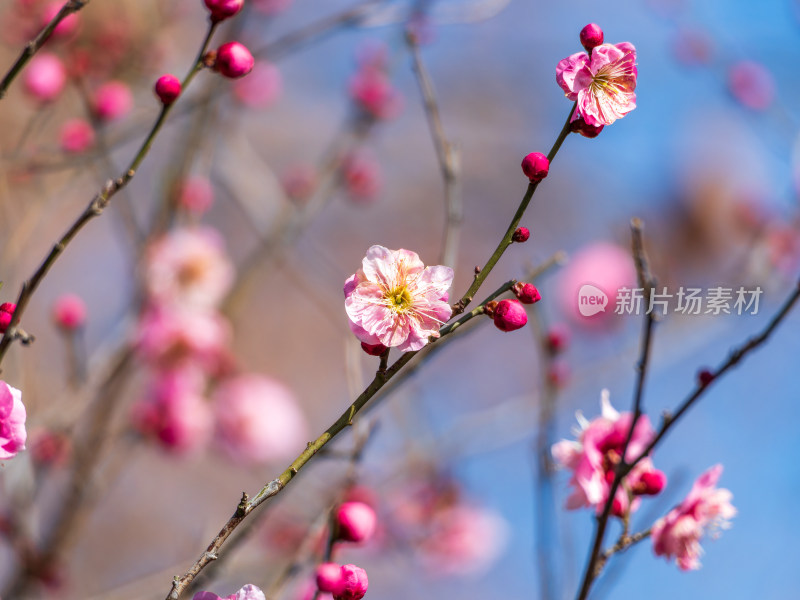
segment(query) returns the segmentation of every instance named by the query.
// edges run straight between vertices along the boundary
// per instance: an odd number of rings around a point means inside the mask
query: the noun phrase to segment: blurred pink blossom
[[[618,413],[610,404],[608,390],[601,392],[602,414],[590,422],[578,413],[580,429],[576,431],[577,441],[563,440],[553,445],[552,454],[557,464],[573,472],[569,484],[574,488],[565,505],[569,510],[593,506],[599,514],[606,503],[615,474],[615,470],[622,457],[622,452],[632,421],[632,413]],[[636,509],[638,505],[638,497],[630,503],[629,494],[653,492],[647,481],[652,477],[645,473],[656,473],[659,477],[664,476],[652,466],[652,462],[643,460],[636,467],[623,481],[617,490],[612,507],[612,515],[621,516]],[[638,457],[655,435],[647,415],[643,415],[638,419],[625,456],[628,461]]]
[[[60,22],[53,31],[53,35],[57,37],[67,37],[75,33],[79,24],[79,13],[72,13]],[[56,16],[64,5],[66,0],[55,0],[50,2],[46,5],[42,14],[41,25],[43,28],[51,22]]]
[[[213,395],[216,427],[216,440],[234,461],[246,463],[256,463],[292,457],[304,447],[308,437],[308,426],[292,392],[280,382],[259,374],[247,374],[226,380],[218,386]]]
[[[217,372],[227,357],[227,347],[230,337],[230,329],[228,323],[217,313],[161,306],[148,308],[141,316],[137,329],[134,344],[140,357],[157,368],[169,368],[191,364],[207,372]]]
[[[7,460],[13,458],[16,454],[25,449],[27,434],[25,426],[26,418],[26,410],[21,398],[21,391],[8,385],[5,381],[0,381],[0,460]]]
[[[123,117],[129,113],[133,106],[133,97],[128,85],[120,81],[110,81],[100,86],[95,92],[93,99],[93,108],[98,118],[104,121],[111,121],[119,119]]]
[[[203,309],[207,309],[216,306],[228,291],[233,279],[233,267],[224,252],[224,244],[222,239],[214,229],[204,227],[176,229],[151,245],[145,254],[144,273],[145,285],[151,300],[161,305],[175,305]]]
[[[636,51],[633,45],[627,42],[616,44],[601,44],[593,49],[590,56],[583,52],[574,54],[560,61],[556,69],[556,79],[568,99],[577,102],[577,106],[572,120],[582,117],[587,124],[594,126],[607,125],[624,116],[636,107],[636,99],[635,90],[638,71],[636,65]]]
[[[40,52],[33,57],[23,75],[23,82],[26,91],[37,100],[44,102],[54,101],[61,93],[66,85],[67,75],[63,64],[57,56],[46,52]]]
[[[187,178],[178,185],[177,204],[183,209],[189,212],[199,215],[205,213],[212,206],[214,199],[214,190],[212,184],[206,177],[196,175]]]
[[[377,119],[389,119],[397,116],[402,110],[403,100],[400,94],[393,85],[384,70],[373,67],[362,67],[351,79],[349,85],[350,96],[361,111]]]
[[[250,0],[255,10],[264,14],[270,15],[274,15],[286,10],[291,6],[293,0]]]
[[[445,299],[453,279],[453,270],[445,266],[425,267],[416,253],[406,250],[391,250],[376,244],[369,249],[360,269],[346,281],[344,286],[345,306],[351,329],[358,339],[368,344],[382,344],[388,347],[396,347],[401,351],[418,350],[427,344],[430,336],[439,336],[438,330],[451,316],[451,308]]]
[[[497,513],[489,509],[461,504],[456,504],[437,511],[431,519],[429,533],[420,545],[421,557],[425,560],[425,564],[438,574],[449,575],[462,575],[484,572],[497,560],[505,548],[509,534],[509,524]]]
[[[95,138],[94,128],[84,119],[77,118],[71,119],[64,123],[61,128],[59,138],[61,148],[66,152],[74,154],[85,152],[94,144]]]
[[[317,186],[317,172],[315,166],[304,164],[295,164],[286,169],[281,178],[281,183],[286,194],[290,200],[297,202],[302,203],[309,199],[315,191]]]
[[[271,63],[264,61],[259,61],[248,76],[235,81],[233,85],[233,95],[244,105],[253,108],[265,108],[270,106],[278,100],[283,90],[283,84],[280,70]]]
[[[199,450],[205,447],[210,438],[212,427],[212,416],[210,407],[201,394],[204,381],[201,373],[193,369],[184,368],[159,373],[158,378],[152,385],[149,395],[133,407],[132,418],[134,427],[144,435],[154,437],[165,449],[177,453],[185,453]]]
[[[630,252],[617,245],[606,242],[595,242],[582,247],[571,256],[569,262],[559,275],[558,293],[561,307],[574,322],[583,326],[592,327],[607,325],[617,317],[614,313],[619,289],[623,287],[636,288],[636,272]],[[579,294],[581,287],[586,284],[590,284],[602,290],[609,298],[605,311],[589,317],[582,316],[579,310]]]
[[[701,566],[699,559],[702,549],[699,542],[706,533],[730,527],[729,520],[736,515],[736,510],[731,503],[732,495],[729,490],[715,488],[723,468],[719,464],[710,468],[697,479],[688,495],[682,503],[656,522],[652,528],[652,540],[655,554],[670,559],[675,558],[680,569],[685,570],[695,570]]]
[[[365,203],[374,200],[381,192],[383,185],[382,174],[380,164],[368,153],[362,151],[353,153],[346,157],[342,165],[342,177],[344,186],[350,199],[356,202]]]
[[[776,87],[773,75],[763,64],[751,60],[746,60],[735,63],[728,72],[728,84],[731,93],[736,100],[746,107],[755,110],[765,110],[773,103],[776,92]]]
[[[225,597],[221,597],[213,593],[204,591],[199,592],[194,595],[192,600],[266,600],[264,593],[259,588],[251,584],[247,584],[235,593]]]
[[[86,316],[87,310],[86,305],[80,297],[74,294],[65,294],[56,299],[53,308],[53,320],[57,326],[66,331],[72,331],[83,326],[86,320]]]

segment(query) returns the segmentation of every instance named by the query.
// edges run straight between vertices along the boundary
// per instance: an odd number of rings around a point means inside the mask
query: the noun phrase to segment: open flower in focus
[[[222,239],[216,231],[209,228],[200,227],[175,230],[150,246],[147,251],[144,269],[145,284],[151,300],[158,304],[191,306],[197,308],[210,308],[216,306],[228,291],[233,279],[233,267],[224,252]]]
[[[445,266],[425,267],[416,253],[408,250],[391,250],[376,244],[369,249],[360,269],[346,281],[344,287],[345,305],[351,329],[359,340],[368,344],[382,344],[387,347],[396,347],[402,352],[419,350],[427,344],[430,336],[438,336],[438,330],[451,316],[451,308],[447,302],[449,289],[453,278],[453,270]]]
[[[580,428],[576,433],[577,441],[563,440],[555,444],[552,449],[553,457],[559,465],[572,471],[570,482],[574,489],[567,500],[566,508],[571,509],[594,506],[598,513],[602,512],[615,476],[615,469],[622,457],[622,452],[632,421],[632,413],[618,413],[610,404],[608,390],[603,390],[601,395],[602,415],[589,422],[578,412]],[[665,478],[662,472],[655,469],[649,458],[645,458],[626,476],[615,495],[611,513],[619,517],[636,509],[639,501],[637,495],[652,495],[663,490]],[[647,415],[643,415],[637,421],[626,454],[626,460],[633,460],[644,450],[655,435]]]
[[[568,99],[578,102],[572,121],[582,117],[589,126],[602,126],[611,124],[637,107],[635,91],[638,71],[636,65],[636,51],[633,45],[627,42],[616,44],[604,44],[594,47],[590,55],[584,52],[574,54],[560,61],[556,69],[556,79]]]
[[[10,386],[4,382],[0,380],[0,460],[12,459],[18,452],[25,449],[27,434],[25,426],[26,416],[26,410],[21,399],[21,391]]]
[[[732,495],[729,490],[715,488],[723,469],[719,464],[710,468],[697,479],[689,493],[682,503],[656,522],[652,528],[653,549],[656,555],[664,556],[668,559],[675,558],[680,569],[685,570],[696,570],[701,566],[699,560],[702,550],[699,542],[706,532],[730,527],[729,519],[736,515],[736,510],[731,503]]]

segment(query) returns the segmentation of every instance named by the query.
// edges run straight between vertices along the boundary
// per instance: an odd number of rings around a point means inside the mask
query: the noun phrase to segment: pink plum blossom
[[[699,541],[708,532],[714,533],[717,529],[727,529],[730,525],[729,520],[736,515],[736,509],[731,503],[732,495],[729,490],[715,487],[723,469],[719,464],[710,468],[697,479],[689,493],[682,503],[656,522],[652,528],[653,547],[655,554],[670,559],[675,558],[679,568],[683,570],[697,570],[701,565],[699,560],[702,550]]]
[[[379,196],[383,186],[383,179],[380,164],[371,154],[362,151],[353,153],[346,157],[342,165],[342,177],[344,186],[351,200],[360,203],[367,203]]]
[[[78,296],[74,294],[64,294],[57,299],[53,307],[53,320],[57,326],[65,331],[73,331],[82,327],[86,320],[87,309],[84,301]]]
[[[558,293],[561,306],[566,310],[566,314],[581,326],[588,327],[608,326],[615,318],[615,308],[618,297],[618,290],[623,287],[636,288],[636,272],[630,251],[610,242],[594,242],[580,248],[570,258],[569,262],[559,275]],[[587,284],[599,288],[609,299],[604,312],[600,312],[590,317],[583,316],[579,311],[579,294],[582,287]]]
[[[421,544],[421,557],[425,560],[425,564],[437,573],[445,575],[461,575],[484,572],[497,560],[505,547],[509,536],[509,527],[507,522],[498,514],[488,509],[464,504],[455,504],[437,511],[429,522],[429,533]]]
[[[392,84],[387,74],[381,69],[367,66],[362,68],[354,75],[349,84],[350,95],[357,107],[364,113],[376,119],[388,119],[397,116],[402,110],[402,97]]]
[[[25,90],[36,99],[42,102],[49,102],[55,100],[61,93],[66,85],[67,77],[66,71],[60,59],[55,55],[41,51],[31,61],[24,73],[23,80]]]
[[[162,306],[157,308],[152,307],[145,310],[139,322],[134,343],[138,353],[142,359],[159,368],[168,368],[185,365],[190,363],[209,371],[216,371],[224,361],[230,336],[229,324],[217,313]]]
[[[109,81],[98,88],[94,94],[93,103],[94,110],[98,118],[104,121],[111,121],[119,119],[123,117],[129,113],[133,106],[133,97],[129,86],[123,82],[119,81]]]
[[[216,426],[216,439],[229,456],[237,462],[256,463],[292,457],[305,445],[308,435],[308,426],[292,392],[280,382],[259,374],[247,374],[226,380],[216,389],[213,397]]]
[[[86,151],[94,144],[95,138],[94,128],[84,119],[77,118],[69,120],[62,125],[59,135],[60,146],[66,152],[73,154],[78,154]]]
[[[735,63],[728,72],[728,84],[731,93],[738,102],[748,108],[759,111],[767,109],[773,103],[776,93],[776,86],[774,78],[770,71],[763,64],[750,60],[746,60]]]
[[[144,268],[145,285],[151,300],[163,305],[175,305],[206,309],[216,306],[228,291],[233,279],[233,267],[225,254],[223,240],[215,230],[204,227],[176,229],[151,245],[146,252]]]
[[[609,125],[634,109],[636,98],[635,92],[637,75],[636,58],[636,51],[633,45],[627,42],[616,44],[602,44],[594,47],[590,55],[584,52],[574,54],[560,61],[556,69],[556,79],[568,99],[577,102],[577,107],[573,115],[573,120],[582,117],[587,124],[594,126]]]
[[[21,398],[21,391],[8,385],[5,381],[0,381],[0,460],[7,460],[13,458],[16,454],[25,449],[27,433],[25,426],[26,418],[26,410]]]
[[[265,108],[275,103],[281,95],[283,87],[281,72],[275,65],[265,61],[261,61],[254,66],[249,76],[235,81],[233,85],[233,95],[240,102],[246,106],[253,108]]]
[[[191,213],[200,215],[209,210],[213,203],[214,199],[214,189],[208,178],[198,175],[187,177],[178,185],[177,192],[177,204],[183,209]]]
[[[209,405],[201,395],[204,379],[200,372],[189,367],[160,373],[157,380],[153,383],[149,395],[133,407],[132,420],[134,426],[141,434],[154,437],[161,446],[172,452],[181,454],[196,451],[203,448],[210,439],[212,428],[212,414]]]
[[[603,390],[601,396],[602,414],[588,423],[581,413],[577,413],[580,429],[576,431],[577,441],[563,440],[553,445],[552,454],[557,464],[573,472],[569,484],[574,488],[566,503],[567,509],[576,509],[584,507],[594,507],[598,513],[602,512],[608,497],[615,474],[615,469],[622,456],[622,452],[632,421],[632,413],[618,413],[610,404],[608,390]],[[649,458],[645,458],[628,474],[617,490],[612,507],[612,515],[621,516],[637,509],[638,498],[631,499],[632,495],[657,493],[663,486],[663,482],[656,492],[652,483],[653,479],[663,479],[663,473],[655,470]],[[647,416],[643,415],[637,421],[625,457],[627,461],[639,456],[653,438],[655,434]]]
[[[445,266],[425,267],[416,253],[408,250],[391,250],[376,244],[369,249],[360,269],[346,281],[344,286],[345,306],[351,329],[359,340],[368,344],[382,344],[388,347],[396,347],[402,352],[419,350],[427,344],[430,336],[439,337],[438,329],[450,318],[452,310],[446,300],[453,277],[453,270]]]
[[[210,592],[204,591],[199,592],[194,595],[192,600],[266,600],[265,595],[259,588],[251,584],[247,584],[235,593],[225,597],[222,597]]]

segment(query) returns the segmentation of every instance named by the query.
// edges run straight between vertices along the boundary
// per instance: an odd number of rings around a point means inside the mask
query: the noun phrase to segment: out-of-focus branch
[[[461,191],[459,183],[460,169],[460,157],[456,148],[446,137],[443,126],[438,102],[432,80],[422,58],[417,36],[410,29],[406,35],[406,40],[412,56],[413,67],[423,98],[423,102],[429,127],[434,144],[445,188],[445,221],[444,238],[441,257],[441,264],[453,267],[457,258],[461,224],[463,217]]]
[[[77,12],[86,6],[91,0],[68,0],[54,17],[34,39],[27,43],[25,47],[13,65],[0,82],[0,100],[4,97],[10,85],[16,77],[24,68],[29,61],[44,44],[51,35],[57,26],[67,17],[72,14]]]
[[[31,277],[22,284],[11,323],[0,341],[0,361],[1,363],[12,341],[18,338],[18,324],[32,296],[50,269],[63,252],[68,244],[72,241],[88,222],[101,215],[114,195],[127,186],[135,175],[138,168],[149,152],[155,138],[161,129],[174,104],[163,105],[159,115],[139,149],[126,170],[118,178],[108,181],[90,202],[88,206],[68,230],[55,244],[47,256]],[[184,91],[198,72],[203,68],[203,58],[217,25],[212,23],[209,27],[196,59],[182,83],[182,87]]]

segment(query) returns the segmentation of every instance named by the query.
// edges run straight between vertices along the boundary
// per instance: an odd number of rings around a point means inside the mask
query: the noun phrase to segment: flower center
[[[411,307],[412,301],[411,295],[407,286],[398,286],[387,293],[386,298],[387,303],[392,310],[396,312],[406,312]]]

